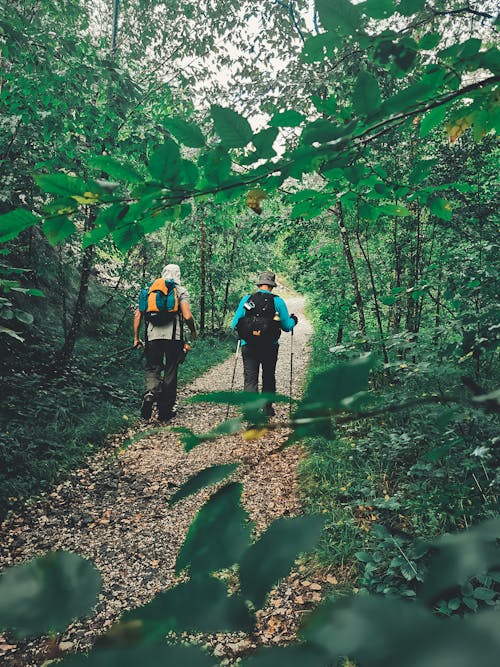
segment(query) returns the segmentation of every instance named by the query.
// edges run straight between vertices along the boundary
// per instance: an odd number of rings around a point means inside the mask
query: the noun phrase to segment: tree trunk
[[[71,323],[63,345],[56,357],[53,368],[55,374],[61,374],[67,367],[73,353],[75,344],[79,334],[85,309],[91,271],[94,255],[94,246],[90,245],[84,250],[82,259],[80,280],[78,296],[75,304]],[[92,229],[96,215],[90,208],[85,225],[85,231]]]
[[[364,312],[364,306],[362,296],[360,291],[356,268],[354,262],[347,230],[345,226],[343,211],[341,203],[339,203],[336,212],[338,216],[338,221],[343,248],[345,257],[349,268],[354,295],[358,316],[359,329],[364,336],[366,336],[366,322]]]
[[[206,297],[206,235],[204,214],[202,213],[200,223],[200,269],[201,273],[200,284],[200,319],[199,330],[201,335],[203,335],[205,328]]]
[[[386,345],[385,346],[383,327],[380,306],[378,299],[378,294],[374,278],[374,274],[369,254],[361,242],[359,228],[356,231],[356,235],[359,247],[363,255],[368,269],[372,291],[375,312],[379,331],[381,347],[385,363],[388,364],[389,360]]]
[[[229,255],[228,270],[228,277],[226,281],[223,306],[222,313],[222,323],[224,323],[227,314],[228,308],[228,300],[231,281],[234,263],[236,255],[236,248],[240,230],[239,226],[236,226]]]

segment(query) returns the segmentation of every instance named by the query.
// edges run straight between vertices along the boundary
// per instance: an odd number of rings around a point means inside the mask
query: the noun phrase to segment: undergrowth
[[[328,514],[328,525],[317,555],[322,566],[336,572],[346,573],[353,588],[364,588],[371,592],[413,597],[424,576],[429,550],[428,542],[439,535],[469,527],[483,519],[494,516],[498,507],[499,481],[498,472],[499,454],[495,449],[497,420],[495,416],[468,405],[421,405],[399,412],[382,414],[374,418],[350,422],[337,428],[335,441],[312,437],[307,443],[308,453],[299,470],[302,489],[309,510]],[[441,367],[439,360],[422,351],[425,363],[413,358],[386,368],[375,368],[366,406],[373,408],[444,393],[467,397],[467,391],[461,381],[464,367],[453,371],[451,363]],[[436,610],[445,615],[495,603],[494,580],[470,581],[464,591],[455,591],[452,597],[439,601]],[[360,353],[355,345],[337,346],[329,327],[317,322],[312,341],[310,375],[340,359]]]
[[[0,429],[3,435],[0,444],[0,517],[17,503],[44,490],[83,462],[88,455],[102,446],[107,436],[122,431],[139,419],[139,405],[145,382],[145,362],[143,352],[130,349],[123,350],[130,341],[125,337],[114,339],[81,338],[78,343],[73,363],[69,371],[64,377],[48,380],[35,354],[30,367],[25,358],[19,361],[16,369],[0,379],[0,391],[6,399],[0,420]],[[179,372],[179,386],[187,384],[212,366],[224,360],[234,348],[234,341],[227,338],[207,336],[196,342]]]

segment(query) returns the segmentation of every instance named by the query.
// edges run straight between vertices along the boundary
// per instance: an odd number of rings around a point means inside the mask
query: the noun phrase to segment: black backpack
[[[248,345],[253,346],[267,345],[277,340],[281,334],[281,327],[279,317],[276,311],[274,300],[277,295],[267,292],[258,292],[249,296],[244,306],[245,310],[245,316],[239,319],[236,327],[239,337],[245,341]]]

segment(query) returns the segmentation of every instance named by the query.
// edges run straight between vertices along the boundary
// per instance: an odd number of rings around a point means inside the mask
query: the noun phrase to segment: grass
[[[350,571],[355,579],[373,590],[401,590],[405,596],[414,583],[406,580],[405,564],[392,567],[388,548],[394,536],[403,541],[411,551],[421,538],[428,540],[447,531],[454,532],[494,515],[498,484],[495,470],[499,462],[494,449],[496,418],[474,407],[422,405],[407,411],[381,415],[374,419],[353,422],[337,430],[336,439],[312,438],[306,442],[308,453],[298,469],[301,489],[307,509],[327,515],[327,526],[317,554],[320,565],[331,571]],[[460,380],[461,368],[455,369],[452,362],[445,364],[433,360],[424,348],[422,352],[426,362],[419,365],[408,362],[388,372],[375,371],[370,393],[380,406],[434,393],[445,387],[446,391],[467,397]],[[328,350],[336,344],[330,326],[317,321],[311,342],[310,376],[340,359]],[[367,576],[355,555],[360,552],[375,554],[376,569]],[[357,353],[346,345],[346,355]],[[386,527],[388,537],[375,526]]]
[[[50,487],[76,467],[82,464],[87,456],[101,447],[108,435],[124,431],[139,418],[139,404],[144,388],[145,374],[143,353],[131,350],[122,353],[113,358],[107,353],[101,339],[83,338],[78,343],[71,371],[63,378],[47,382],[43,375],[18,369],[2,381],[2,393],[8,397],[0,421],[3,437],[0,445],[0,517],[18,503]],[[206,336],[196,342],[179,372],[179,386],[185,385],[229,356],[234,348],[234,341],[227,338]],[[113,351],[124,349],[128,341],[119,340],[113,343]]]

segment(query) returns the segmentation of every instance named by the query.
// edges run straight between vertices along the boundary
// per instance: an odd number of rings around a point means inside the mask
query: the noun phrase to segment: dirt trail
[[[87,648],[96,636],[106,630],[125,609],[143,604],[173,583],[175,559],[193,517],[212,492],[213,488],[199,492],[170,508],[166,502],[169,496],[192,475],[210,465],[231,462],[242,462],[231,478],[241,481],[244,487],[243,504],[260,530],[280,516],[297,514],[300,510],[295,471],[301,454],[299,445],[273,454],[286,437],[287,429],[276,429],[257,441],[244,442],[240,434],[203,444],[186,454],[176,434],[164,431],[145,437],[120,452],[124,437],[117,438],[105,449],[51,492],[27,506],[22,513],[12,516],[0,526],[0,568],[23,561],[50,550],[69,550],[90,558],[101,572],[104,584],[102,595],[92,618],[74,624],[54,643],[44,639],[6,651],[7,638],[0,637],[0,656],[6,664],[38,665],[51,655]],[[187,426],[197,432],[205,432],[225,418],[226,406],[184,403],[185,399],[199,393],[229,389],[234,363],[234,356],[212,369],[180,392],[178,413],[172,425]],[[296,605],[285,581],[283,591],[270,599],[271,611],[261,613],[261,633],[265,641],[276,642],[291,639],[293,622],[307,603],[302,595]],[[303,313],[303,298],[280,290],[290,309],[300,317],[293,338],[294,368],[294,397],[299,393],[308,361],[308,341],[312,328]],[[291,334],[282,334],[277,371],[277,392],[289,393]],[[233,637],[229,644],[219,637],[212,640],[216,655],[237,655],[249,649],[249,640],[243,636]],[[277,404],[275,421],[284,423],[288,416],[288,405]],[[242,362],[239,356],[234,390],[242,390]]]

